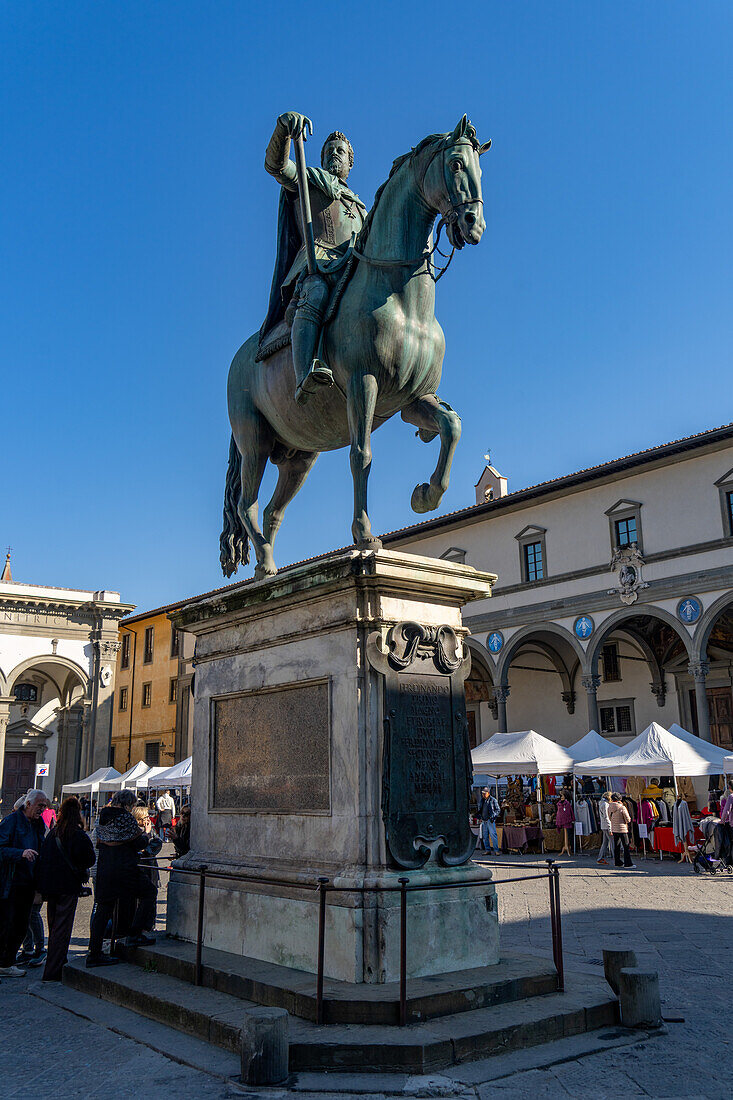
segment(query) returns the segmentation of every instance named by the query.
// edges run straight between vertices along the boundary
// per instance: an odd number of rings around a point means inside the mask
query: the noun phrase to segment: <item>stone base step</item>
[[[555,992],[558,987],[557,973],[552,963],[532,956],[517,956],[504,959],[497,965],[436,976],[410,979],[407,984],[407,1020],[411,1023]],[[263,1005],[285,1008],[291,1015],[316,1022],[316,980],[315,975],[205,947],[202,957],[202,986]],[[324,983],[323,1022],[327,1024],[378,1024],[397,1025],[399,1021],[399,985],[395,982],[376,985],[356,984],[326,979]],[[195,945],[183,941],[163,940],[154,946],[126,951],[128,960],[193,984],[195,968]]]
[[[290,1072],[313,1070],[394,1071],[422,1073],[590,1031],[617,1023],[617,1004],[604,980],[586,975],[570,975],[564,994],[554,993],[399,1027],[384,1025],[335,1024],[323,1027],[295,1017],[290,1020]],[[141,969],[128,963],[102,969],[87,969],[83,961],[69,963],[64,970],[64,984],[133,1011],[236,1053],[240,1048],[243,1011],[254,1003],[214,989],[198,988],[162,973]]]

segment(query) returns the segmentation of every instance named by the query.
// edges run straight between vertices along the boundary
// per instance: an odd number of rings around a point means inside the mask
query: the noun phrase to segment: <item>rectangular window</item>
[[[635,516],[615,521],[616,539],[616,544],[619,548],[638,542],[637,525]]]
[[[145,763],[150,767],[155,767],[159,766],[160,756],[160,742],[145,743]]]
[[[170,654],[171,658],[177,658],[179,655],[180,644],[179,639],[179,631],[174,627],[171,628],[171,649]]]
[[[145,664],[153,662],[154,642],[154,627],[151,626],[145,629],[144,640],[144,655],[143,660]]]
[[[523,548],[525,575],[525,581],[530,582],[543,579],[544,575],[542,547],[542,543],[539,541],[526,544]]]
[[[618,706],[616,710],[617,731],[620,733],[632,733],[631,707],[627,706]]]
[[[725,493],[726,513],[729,533],[733,535],[733,491]]]
[[[126,711],[128,703],[128,687],[121,687],[119,691],[119,711]]]
[[[109,755],[109,767],[115,769],[115,756],[116,746],[111,745]]]
[[[142,684],[142,707],[146,708],[151,706],[151,690],[152,686],[150,682]]]
[[[171,678],[169,688],[169,703],[175,703],[177,699],[177,685],[178,683],[177,678]]]
[[[121,668],[125,669],[129,668],[130,660],[130,634],[126,632],[122,635],[121,658]]]
[[[599,707],[601,734],[607,734],[616,732],[615,719],[615,712],[613,707]]]
[[[603,646],[602,653],[603,682],[613,682],[621,680],[618,652],[618,648],[615,642]]]
[[[607,703],[599,707],[600,733],[605,734],[619,734],[628,735],[634,733],[634,724],[633,707],[630,702],[619,702],[617,703]]]

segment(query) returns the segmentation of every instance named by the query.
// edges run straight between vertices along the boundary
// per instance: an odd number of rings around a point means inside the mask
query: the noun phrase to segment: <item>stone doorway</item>
[[[2,797],[2,804],[5,811],[9,812],[17,799],[35,785],[35,774],[36,756],[35,752],[11,752],[5,752],[4,763]]]
[[[730,687],[724,686],[708,688],[706,692],[708,702],[711,738],[714,744],[728,751],[733,753],[733,695]],[[689,692],[692,732],[699,736],[695,690]]]

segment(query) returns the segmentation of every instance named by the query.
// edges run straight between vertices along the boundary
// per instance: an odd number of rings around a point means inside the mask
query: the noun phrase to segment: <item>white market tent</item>
[[[136,780],[134,786],[138,791],[147,789],[149,785],[155,786],[154,779],[169,768],[165,765],[151,766],[146,773]]]
[[[471,754],[474,771],[494,775],[518,774],[523,775],[554,775],[572,770],[574,760],[568,751],[554,742],[532,730],[513,733],[497,733],[472,750]]]
[[[581,775],[626,776],[646,776],[660,774],[690,777],[717,774],[721,764],[713,751],[716,747],[701,741],[702,748],[692,745],[654,722],[629,743],[604,756],[574,763],[574,772]]]
[[[617,752],[618,745],[598,734],[595,730],[591,730],[575,743],[567,748],[567,752],[572,756],[575,762],[591,759]]]
[[[152,785],[158,787],[181,788],[187,788],[191,786],[192,770],[192,757],[189,757],[184,760],[172,766],[155,777],[155,783]]]
[[[694,747],[698,747],[704,755],[712,755],[714,759],[718,758],[721,772],[725,770],[726,755],[726,751],[711,743],[704,740],[684,729],[678,723],[673,723],[669,728],[669,732],[685,741]]]
[[[132,788],[136,786],[136,781],[146,775],[150,768],[143,760],[139,761],[119,777],[105,780],[99,784],[99,791],[118,791],[128,787]]]
[[[71,784],[67,784],[62,787],[62,794],[70,795],[89,794],[94,794],[98,793],[101,783],[112,779],[116,779],[120,778],[120,773],[111,767],[104,767],[98,769],[84,779]]]
[[[724,759],[725,770],[726,774],[733,774],[733,755],[727,755]]]

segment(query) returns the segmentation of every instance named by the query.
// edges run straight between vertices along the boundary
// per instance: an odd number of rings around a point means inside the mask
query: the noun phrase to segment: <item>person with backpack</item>
[[[498,853],[499,849],[496,822],[501,812],[499,804],[488,787],[483,787],[479,810],[481,837],[485,851],[494,851]]]
[[[85,831],[79,800],[73,796],[63,800],[56,824],[51,830],[42,845],[38,863],[37,882],[39,890],[46,901],[49,930],[47,956],[42,981],[61,981],[62,970],[67,961],[78,898],[91,892],[84,884],[88,879],[88,873],[96,858],[91,840]]]

